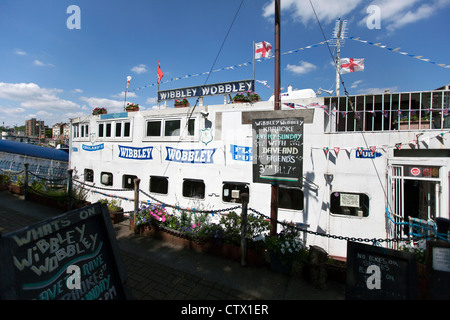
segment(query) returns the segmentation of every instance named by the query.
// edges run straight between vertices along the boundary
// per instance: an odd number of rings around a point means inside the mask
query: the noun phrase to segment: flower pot
[[[189,107],[191,105],[188,103],[186,104],[174,104],[175,108]]]
[[[9,187],[10,192],[14,194],[16,194],[23,195],[24,193],[24,186],[20,186],[12,184]]]
[[[429,120],[424,120],[420,122],[420,127],[419,125],[419,121],[410,121],[408,127],[408,122],[405,122],[401,121],[400,124],[400,130],[406,130],[411,129],[409,130],[422,129],[430,129],[430,125]]]
[[[108,209],[110,217],[113,224],[121,222],[124,220],[123,208],[119,208],[121,209],[113,210]]]
[[[270,253],[270,268],[274,271],[278,273],[289,275],[291,274],[292,266],[291,264],[285,264],[283,263],[281,258],[278,254],[272,253]]]
[[[139,107],[134,107],[132,108],[126,108],[126,111],[129,112],[134,112],[139,111]]]

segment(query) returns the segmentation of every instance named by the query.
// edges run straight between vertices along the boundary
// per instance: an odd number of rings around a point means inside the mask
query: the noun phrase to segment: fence
[[[200,213],[221,214],[241,208],[242,212],[242,216],[245,218],[248,212],[261,216],[270,221],[273,222],[272,218],[252,208],[248,208],[248,203],[244,202],[240,205],[228,208],[215,210],[198,210],[191,208],[185,208],[178,206],[165,203],[148,194],[139,188],[140,179],[135,179],[134,189],[111,189],[89,185],[73,177],[73,170],[67,170],[67,176],[63,177],[59,176],[53,179],[35,174],[29,170],[28,164],[25,164],[24,170],[15,172],[9,171],[5,172],[11,175],[24,174],[25,178],[24,184],[25,194],[25,199],[28,200],[29,192],[31,187],[33,192],[40,193],[40,191],[35,189],[33,184],[30,185],[30,176],[32,176],[34,182],[38,179],[47,183],[53,184],[59,181],[58,188],[67,188],[67,210],[72,210],[73,199],[78,199],[75,195],[74,182],[77,186],[78,190],[82,189],[87,192],[92,192],[101,194],[108,197],[134,202],[134,210],[130,211],[124,213],[134,217],[139,210],[141,205],[154,203],[166,207],[172,208],[189,212]],[[318,236],[341,240],[356,242],[366,242],[376,244],[385,243],[417,241],[421,239],[437,239],[449,241],[447,233],[438,233],[438,229],[436,223],[412,218],[409,222],[401,222],[402,225],[408,225],[410,232],[408,238],[404,239],[399,238],[381,239],[359,238],[335,235],[309,230],[302,224],[294,224],[276,220],[275,223],[285,228],[291,228],[301,232]],[[111,192],[133,192],[133,198],[124,197],[113,194],[94,190],[96,189]],[[140,200],[140,193],[149,198],[144,201]],[[386,210],[387,217],[395,224],[389,214],[388,210]],[[246,228],[245,223],[242,228]]]

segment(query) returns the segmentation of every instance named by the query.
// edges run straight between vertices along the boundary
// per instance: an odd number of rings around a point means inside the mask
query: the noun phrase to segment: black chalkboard
[[[402,300],[417,299],[418,294],[417,287],[417,271],[416,260],[413,254],[406,252],[353,242],[349,241],[347,245],[346,299],[365,300],[377,299],[380,300]]]
[[[431,275],[430,284],[428,288],[430,291],[428,294],[428,298],[435,300],[450,300],[450,243],[442,241],[427,241],[427,270]]]
[[[90,300],[127,299],[131,297],[128,290],[124,284],[125,276],[114,232],[107,208],[105,204],[96,203],[23,228],[3,235],[0,241],[0,299],[17,300]]]
[[[253,139],[253,182],[260,183],[282,184],[288,186],[292,186],[301,187],[303,178],[302,168],[303,164],[303,126],[304,122],[303,118],[272,118],[268,119],[252,119]]]

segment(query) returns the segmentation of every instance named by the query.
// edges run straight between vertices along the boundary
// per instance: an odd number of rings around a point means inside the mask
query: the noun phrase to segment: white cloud
[[[15,101],[20,101],[21,107],[26,108],[45,110],[57,110],[78,109],[79,105],[71,101],[65,100],[57,96],[57,94],[63,91],[59,89],[54,89],[40,88],[36,83],[6,83],[0,82],[0,98]]]
[[[337,1],[321,0],[312,1],[315,11],[321,23],[328,23],[334,21],[340,17],[344,17],[354,10],[359,4],[364,2],[361,0],[341,0]],[[289,12],[295,20],[301,21],[304,25],[317,21],[310,2],[306,0],[284,0],[280,2],[280,7],[282,14],[285,12]],[[263,6],[263,16],[270,19],[274,14],[274,0]]]
[[[354,82],[353,82],[350,88],[351,88],[353,89],[359,87],[357,86],[363,82],[363,80],[358,80]]]
[[[381,23],[381,28],[385,27],[389,32],[399,28],[404,27],[404,26],[424,19],[428,19],[434,15],[437,11],[449,6],[450,6],[450,0],[445,0],[429,1],[425,2],[421,0],[398,0],[394,1],[390,0],[375,0],[371,4],[380,7]],[[360,21],[360,25],[366,25],[366,17]]]
[[[87,102],[89,106],[93,109],[97,107],[102,107],[107,109],[109,113],[112,112],[118,112],[123,111],[123,101],[120,101],[103,98],[89,97],[81,97],[80,100]]]
[[[54,65],[49,63],[46,63],[48,64],[42,62],[39,60],[35,59],[33,63],[34,65],[39,66],[47,66],[54,67]]]
[[[298,65],[294,65],[288,64],[286,68],[286,70],[296,74],[304,74],[314,70],[318,68],[314,65],[308,62],[304,61],[300,61],[300,64]]]
[[[138,66],[134,66],[131,70],[133,72],[137,74],[139,74],[147,72],[147,66],[144,64],[139,64]]]
[[[83,91],[83,90],[76,88],[78,89],[74,89],[73,92],[76,93],[82,93]]]
[[[17,49],[13,52],[17,55],[21,55],[23,56],[27,54],[24,50],[18,49]]]
[[[125,95],[125,91],[123,91],[115,95],[112,95],[113,98],[120,98],[124,99]],[[127,99],[129,98],[133,98],[137,97],[135,92],[127,92]]]
[[[393,92],[398,92],[398,87],[396,86],[392,87],[378,88],[372,88],[362,89],[357,92],[360,94],[378,94],[383,93],[388,90],[388,91]]]

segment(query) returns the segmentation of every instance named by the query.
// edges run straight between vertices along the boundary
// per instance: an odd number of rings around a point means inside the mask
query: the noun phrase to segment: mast
[[[347,22],[346,20],[342,21],[341,22],[340,17],[336,22],[335,28],[333,33],[332,42],[335,41],[336,51],[336,96],[340,96],[340,51],[342,44],[343,46],[345,36],[346,34],[346,26]]]
[[[274,110],[280,110],[280,0],[275,0],[275,76],[274,83],[275,87],[274,94]],[[279,185],[276,183],[271,183],[271,222],[272,226],[271,231],[271,235],[274,236],[277,234],[278,202],[279,190]]]

